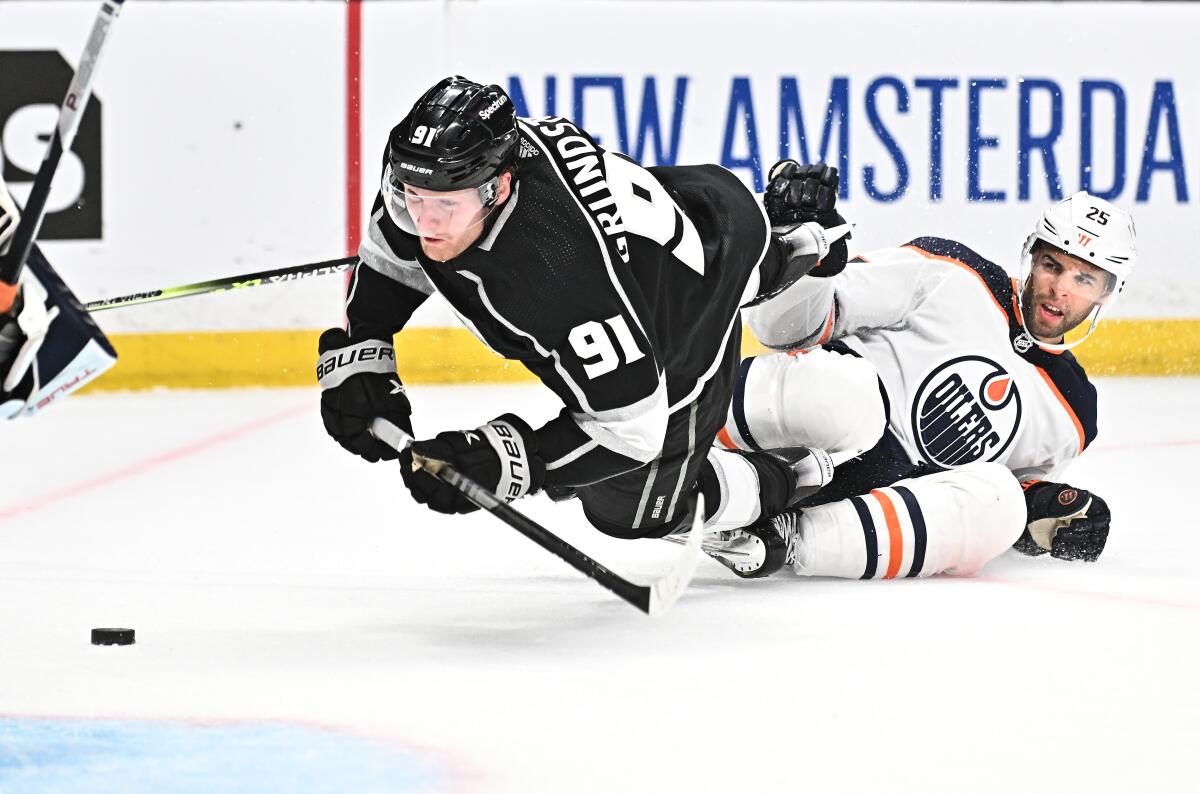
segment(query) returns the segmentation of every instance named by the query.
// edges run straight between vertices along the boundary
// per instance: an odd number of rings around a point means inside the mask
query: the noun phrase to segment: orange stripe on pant
[[[727,449],[733,450],[738,448],[733,441],[727,429],[723,427],[717,434],[717,440]]]
[[[875,497],[882,509],[888,531],[890,544],[888,566],[884,578],[889,579],[894,578],[898,575],[903,555],[903,538],[897,512],[890,498],[883,492],[879,490],[871,490],[871,495]]]

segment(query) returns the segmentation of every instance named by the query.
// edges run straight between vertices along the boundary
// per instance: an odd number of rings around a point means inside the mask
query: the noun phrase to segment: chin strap
[[[1094,331],[1099,321],[1103,305],[1098,303],[1093,309],[1091,314],[1092,318],[1087,331],[1081,337],[1070,342],[1051,343],[1039,340],[1030,333],[1025,326],[1022,317],[1021,322],[1022,329],[1021,333],[1014,341],[1014,345],[1019,345],[1021,340],[1025,340],[1024,346],[1026,350],[1035,345],[1045,351],[1053,353],[1060,353],[1071,349],[1085,341]]]
[[[1013,345],[1018,353],[1023,353],[1036,346],[1047,352],[1058,353],[1071,349],[1085,341],[1094,331],[1100,319],[1102,311],[1107,304],[1101,303],[1096,303],[1090,313],[1091,320],[1087,331],[1079,338],[1070,342],[1051,343],[1042,341],[1033,336],[1029,330],[1024,320],[1022,302],[1023,298],[1019,297],[1013,301],[1021,331],[1013,340]],[[1024,296],[1026,283],[1022,282],[1016,294],[1020,296]],[[1014,288],[1018,288],[1017,281],[1013,279]]]

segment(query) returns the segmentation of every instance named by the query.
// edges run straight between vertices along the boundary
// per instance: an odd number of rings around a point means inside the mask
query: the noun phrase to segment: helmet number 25
[[[1085,216],[1087,219],[1094,220],[1100,225],[1107,225],[1109,217],[1108,213],[1103,211],[1096,207],[1091,207]]]
[[[583,362],[583,370],[590,380],[613,371],[623,362],[630,363],[644,358],[645,354],[638,347],[625,318],[619,314],[602,322],[590,321],[582,323],[571,330],[568,339],[575,353]]]

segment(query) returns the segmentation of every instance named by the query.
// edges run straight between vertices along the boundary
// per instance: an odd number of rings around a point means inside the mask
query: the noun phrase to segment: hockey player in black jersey
[[[474,430],[447,432],[415,443],[401,458],[402,478],[416,500],[441,513],[464,513],[476,509],[458,491],[410,464],[412,454],[445,461],[509,501],[542,490],[578,496],[589,521],[604,533],[621,538],[663,537],[686,525],[695,492],[704,492],[711,553],[741,575],[764,575],[783,563],[776,534],[759,529],[806,490],[824,483],[830,470],[823,451],[793,450],[786,455],[718,450],[711,443],[725,421],[739,361],[742,307],[778,293],[821,260],[845,258],[844,225],[828,231],[815,221],[773,232],[755,196],[734,175],[715,165],[644,168],[622,155],[605,151],[585,132],[564,118],[518,119],[503,89],[452,76],[432,87],[390,133],[378,195],[349,290],[346,329],[329,329],[320,340],[321,411],[327,430],[342,446],[372,462],[397,456],[367,431],[377,415],[410,430],[410,407],[395,368],[392,340],[423,300],[437,290],[478,338],[503,357],[521,362],[563,401],[562,413],[538,429],[509,412]]]

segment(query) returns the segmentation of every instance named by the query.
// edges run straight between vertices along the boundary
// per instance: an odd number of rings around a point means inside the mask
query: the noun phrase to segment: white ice
[[[1100,436],[1068,478],[1108,499],[1115,523],[1102,561],[1089,565],[1007,554],[973,578],[866,582],[778,578],[743,582],[707,559],[674,612],[650,620],[488,515],[440,517],[412,504],[393,465],[362,463],[326,439],[311,390],[129,394],[74,397],[37,418],[0,425],[0,717],[119,717],[316,723],[417,749],[445,769],[445,790],[484,792],[752,792],[756,791],[1105,792],[1196,790],[1192,754],[1200,743],[1200,530],[1192,497],[1198,481],[1200,380],[1101,380]],[[542,388],[524,387],[413,388],[418,435],[475,424],[508,409],[547,418],[555,408]],[[609,540],[587,526],[577,507],[537,497],[521,508],[618,572],[647,582],[666,570],[679,549],[664,543]],[[123,648],[92,647],[89,628],[107,625],[135,627],[138,644]]]

